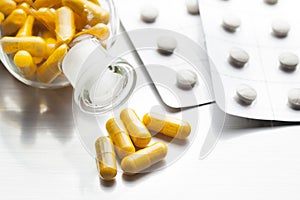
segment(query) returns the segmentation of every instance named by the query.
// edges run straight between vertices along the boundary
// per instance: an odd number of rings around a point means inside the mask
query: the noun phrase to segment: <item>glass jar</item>
[[[69,85],[70,83],[63,70],[61,67],[61,63],[58,63],[58,67],[62,73],[56,77],[52,82],[46,83],[40,81],[36,78],[33,79],[25,77],[20,72],[20,71],[14,62],[13,54],[7,55],[3,50],[2,46],[1,44],[0,53],[0,58],[3,64],[7,69],[15,78],[24,83],[30,86],[41,88],[50,89],[61,88]],[[109,29],[110,33],[109,38],[114,38],[118,31],[119,27],[119,20],[114,4],[113,0],[99,0],[101,7],[108,11],[110,15],[110,20],[107,25]],[[99,43],[101,41],[95,37],[84,35],[76,37],[68,44],[68,51],[72,50],[72,47],[80,41],[85,40],[92,40]],[[5,36],[2,35],[3,31],[3,27],[1,27],[0,36],[1,38]],[[110,46],[114,43],[112,42],[109,44],[105,44],[106,48],[110,48]],[[20,3],[17,8],[21,6]]]

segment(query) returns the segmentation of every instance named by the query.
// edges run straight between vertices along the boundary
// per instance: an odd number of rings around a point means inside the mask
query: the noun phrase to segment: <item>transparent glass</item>
[[[14,63],[12,56],[9,55],[4,52],[1,45],[0,46],[0,58],[3,64],[12,75],[17,79],[23,83],[34,87],[46,89],[52,89],[61,88],[70,85],[69,81],[63,73],[56,78],[53,82],[49,83],[43,83],[39,81],[36,79],[32,80],[28,79],[21,75],[18,69]],[[118,33],[119,27],[119,20],[113,0],[99,0],[100,3],[103,8],[109,11],[110,15],[110,20],[108,24],[108,26],[110,30],[110,37],[108,38],[114,38],[117,33]],[[113,40],[109,40],[112,41],[108,44],[106,44],[106,48],[110,48],[111,45],[113,45]],[[72,41],[69,45],[69,51],[75,43],[73,42]],[[1,29],[0,31],[0,36],[2,39]],[[74,41],[78,42],[75,37]],[[61,67],[61,63],[59,63],[59,67]]]

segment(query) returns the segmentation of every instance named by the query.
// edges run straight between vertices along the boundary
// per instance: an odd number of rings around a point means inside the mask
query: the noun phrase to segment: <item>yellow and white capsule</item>
[[[109,24],[108,23],[110,19],[110,15],[109,12],[100,6],[90,1],[82,0],[62,0],[62,4],[70,8],[76,13],[86,19],[87,19],[87,23],[91,26],[93,26],[99,23]]]
[[[75,33],[75,24],[73,11],[69,8],[65,6],[60,8],[56,10],[55,29],[58,43],[60,44],[63,43],[69,43],[72,39]]]
[[[0,12],[6,15],[9,15],[12,11],[16,9],[16,5],[17,6],[15,1],[11,0],[1,0],[0,3]]]
[[[63,44],[57,48],[48,58],[37,70],[37,77],[39,80],[40,81],[44,83],[50,83],[56,79],[58,75],[62,74],[61,73],[61,69],[60,71],[59,65],[67,52],[68,48],[66,44]]]
[[[2,22],[5,18],[5,15],[1,12],[0,13],[0,26]]]
[[[3,35],[11,35],[16,33],[19,29],[25,23],[27,16],[26,12],[24,10],[20,9],[16,9],[11,12],[11,13],[2,23],[2,27]]]
[[[94,26],[88,29],[82,31],[77,34],[76,35],[75,37],[85,34],[89,34],[94,36],[101,40],[105,40],[109,37],[110,33],[109,27],[105,24],[101,23],[99,23]]]
[[[181,139],[185,139],[189,136],[191,131],[191,127],[189,123],[176,118],[155,113],[148,113],[144,115],[143,120],[144,125],[150,130],[157,133],[161,133],[170,137]]]
[[[35,18],[34,20],[34,17],[32,15],[28,15],[26,20],[22,27],[19,30],[16,36],[17,37],[32,36],[32,32]]]
[[[122,159],[127,156],[135,152],[135,148],[131,140],[123,123],[120,119],[112,118],[108,120],[106,124],[106,128],[116,148],[116,151],[120,159]]]
[[[4,37],[0,39],[0,43],[2,46],[4,52],[8,54],[18,52],[16,51],[23,50],[27,51],[33,56],[40,57],[46,55],[47,50],[46,43],[41,37],[33,36],[28,36],[24,37]]]
[[[121,112],[120,117],[124,124],[135,146],[142,148],[146,147],[149,143],[151,140],[151,135],[147,128],[145,126],[140,120],[134,110],[129,108],[126,108]]]
[[[103,180],[113,180],[117,173],[116,161],[116,157],[113,144],[110,138],[106,136],[102,136],[97,139],[95,143],[96,156],[97,162],[98,171],[100,176]]]
[[[162,160],[166,157],[168,149],[166,145],[167,144],[165,144],[161,142],[157,142],[153,144],[130,155],[124,158],[121,163],[121,167],[124,172],[125,173],[129,175],[135,174],[140,172],[148,168],[154,164]]]
[[[33,59],[31,55],[27,51],[21,50],[17,52],[14,57],[14,62],[16,66],[17,66],[20,73],[21,74],[26,78],[30,79],[31,80],[34,78],[35,74],[37,68],[33,61]]]

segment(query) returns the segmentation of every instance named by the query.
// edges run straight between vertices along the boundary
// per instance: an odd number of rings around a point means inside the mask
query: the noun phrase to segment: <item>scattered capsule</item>
[[[22,27],[19,30],[16,36],[17,37],[32,36],[32,32],[34,23],[34,17],[30,15],[28,15],[26,20]]]
[[[61,69],[60,71],[59,65],[62,61],[62,60],[68,49],[67,45],[65,44],[63,44],[57,48],[48,58],[38,69],[37,72],[37,77],[39,80],[40,81],[44,83],[50,83],[56,79],[58,75],[62,74],[61,73]]]
[[[37,68],[33,61],[32,56],[27,51],[21,50],[17,52],[14,57],[14,62],[16,66],[17,66],[20,73],[21,74],[26,78],[30,79],[31,80],[33,79]]]
[[[164,159],[167,154],[168,149],[167,148],[166,144],[165,144],[161,142],[156,142],[151,145],[132,154],[124,158],[121,163],[121,167],[125,174],[132,175],[140,172],[148,168],[154,164]]]
[[[106,136],[102,136],[97,139],[95,143],[96,156],[97,162],[98,171],[100,176],[103,180],[110,180],[114,179],[117,173],[116,161],[116,157],[113,144],[110,138]]]
[[[24,37],[3,37],[0,41],[1,44],[4,52],[8,54],[18,52],[16,51],[23,50],[27,51],[33,56],[35,56],[40,57],[45,55],[46,53],[47,48],[46,47],[46,43],[41,37],[31,36],[28,36]]]
[[[135,152],[135,148],[131,140],[123,123],[120,119],[119,119],[112,118],[108,120],[106,124],[106,128],[113,142],[116,147],[116,151],[120,159],[122,159],[127,156]]]
[[[142,123],[133,109],[126,108],[121,112],[120,116],[135,146],[142,148],[147,146],[149,143],[151,139],[151,135],[148,130],[143,123]]]
[[[157,113],[152,113],[152,112],[144,115],[143,120],[143,122],[148,129],[152,131],[157,133],[161,133],[170,137],[181,139],[185,139],[189,136],[191,131],[191,127],[189,123],[185,121],[175,118],[169,116],[165,116]]]
[[[4,14],[4,15],[8,15],[16,9],[16,2],[12,0],[1,0],[0,3],[0,12]]]
[[[88,29],[82,31],[77,34],[76,35],[75,37],[85,34],[89,34],[94,36],[101,40],[105,40],[109,37],[110,33],[110,31],[107,25],[102,23],[100,23]]]
[[[27,15],[25,11],[21,9],[14,9],[16,10],[12,11],[10,15],[3,21],[2,26],[3,35],[11,35],[17,32],[25,22],[27,17]]]
[[[59,8],[56,12],[56,18],[55,22],[57,38],[58,43],[69,43],[72,39],[75,33],[75,27],[74,16],[73,11],[69,8],[64,6],[64,7]]]

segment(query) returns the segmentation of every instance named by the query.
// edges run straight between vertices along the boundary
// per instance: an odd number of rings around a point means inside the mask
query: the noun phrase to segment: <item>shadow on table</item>
[[[42,134],[51,133],[58,140],[63,143],[72,138],[69,136],[73,133],[74,126],[72,114],[72,88],[68,87],[61,89],[51,90],[39,89],[28,86],[18,81],[0,64],[0,89],[1,93],[0,98],[0,117],[2,122],[10,128],[20,130],[22,143],[29,145],[34,144],[37,133]]]
[[[248,134],[255,134],[255,131],[262,130],[262,129],[279,128],[286,126],[299,126],[300,122],[285,122],[279,121],[261,120],[257,120],[245,118],[238,117],[226,114],[225,123],[222,134],[221,139],[230,139]]]

